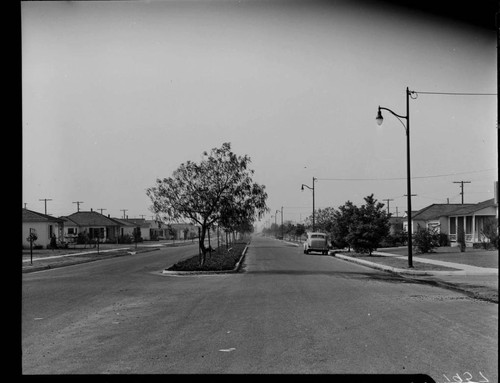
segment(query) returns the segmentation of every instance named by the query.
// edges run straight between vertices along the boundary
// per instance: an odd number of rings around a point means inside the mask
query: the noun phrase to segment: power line
[[[420,94],[426,94],[443,95],[447,95],[466,96],[497,96],[497,94],[495,93],[473,93],[453,92],[424,92],[414,91],[417,95]]]
[[[402,180],[406,180],[408,177],[397,177],[393,178],[319,178],[316,180],[331,181],[383,181]],[[488,171],[497,170],[497,168],[493,168],[489,169],[481,170],[477,171],[463,172],[436,175],[426,176],[416,176],[410,178],[412,179],[438,178],[441,177],[468,174],[484,172]]]

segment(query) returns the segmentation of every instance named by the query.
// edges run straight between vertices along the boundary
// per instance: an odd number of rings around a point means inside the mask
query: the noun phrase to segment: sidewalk
[[[98,252],[97,248],[81,249],[83,251],[74,251],[69,250],[67,253],[63,252],[56,255],[44,255],[51,253],[45,250],[34,252],[32,260],[30,255],[23,254],[22,265],[22,273],[32,272],[56,268],[94,261],[110,258],[122,256],[139,254],[156,250],[162,247],[172,247],[189,245],[195,243],[191,240],[179,240],[174,242],[164,242],[142,243],[135,248],[135,244],[114,247],[110,245],[104,246]]]
[[[453,262],[441,260],[430,259],[433,255],[439,257],[439,254],[425,254],[413,255],[413,268],[407,268],[408,260],[407,251],[403,248],[394,248],[394,253],[388,252],[392,249],[384,249],[384,251],[376,251],[372,254],[378,257],[372,257],[365,256],[361,257],[351,256],[347,252],[329,251],[329,255],[344,260],[372,268],[394,273],[408,279],[462,292],[471,297],[498,303],[498,251],[483,251],[471,250],[461,253],[451,248],[444,249],[441,258],[447,257],[453,259]],[[496,265],[496,267],[484,267],[471,264],[475,262],[474,254],[486,255],[494,261],[481,263]],[[293,242],[283,241],[296,247],[302,245]],[[478,264],[481,257],[477,256]]]

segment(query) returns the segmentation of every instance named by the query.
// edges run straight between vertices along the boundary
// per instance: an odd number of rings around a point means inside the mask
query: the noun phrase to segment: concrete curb
[[[248,243],[244,249],[238,261],[235,266],[232,270],[226,270],[204,271],[173,271],[165,269],[160,273],[168,276],[181,276],[204,275],[230,274],[239,272],[241,266],[245,256],[248,248]]]

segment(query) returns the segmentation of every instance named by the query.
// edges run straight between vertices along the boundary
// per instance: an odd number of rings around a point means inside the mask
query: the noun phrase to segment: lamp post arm
[[[379,106],[379,111],[381,110],[385,110],[389,112],[395,116],[402,124],[405,129],[406,134],[408,134],[408,130],[407,125],[405,125],[401,119],[406,119],[408,123],[408,116],[402,116],[394,112],[388,108],[382,107]]]
[[[304,186],[311,190],[312,190],[314,189],[308,186],[309,185],[302,184],[302,187],[304,187]]]
[[[389,112],[395,116],[399,118],[409,119],[408,118],[407,116],[402,116],[394,112],[390,109],[389,108],[381,107],[379,105],[379,110],[385,110]]]

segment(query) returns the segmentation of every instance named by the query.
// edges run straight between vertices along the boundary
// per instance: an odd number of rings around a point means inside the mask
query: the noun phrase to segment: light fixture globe
[[[379,126],[381,126],[383,122],[383,117],[381,113],[381,110],[379,109],[376,117],[376,121]]]

